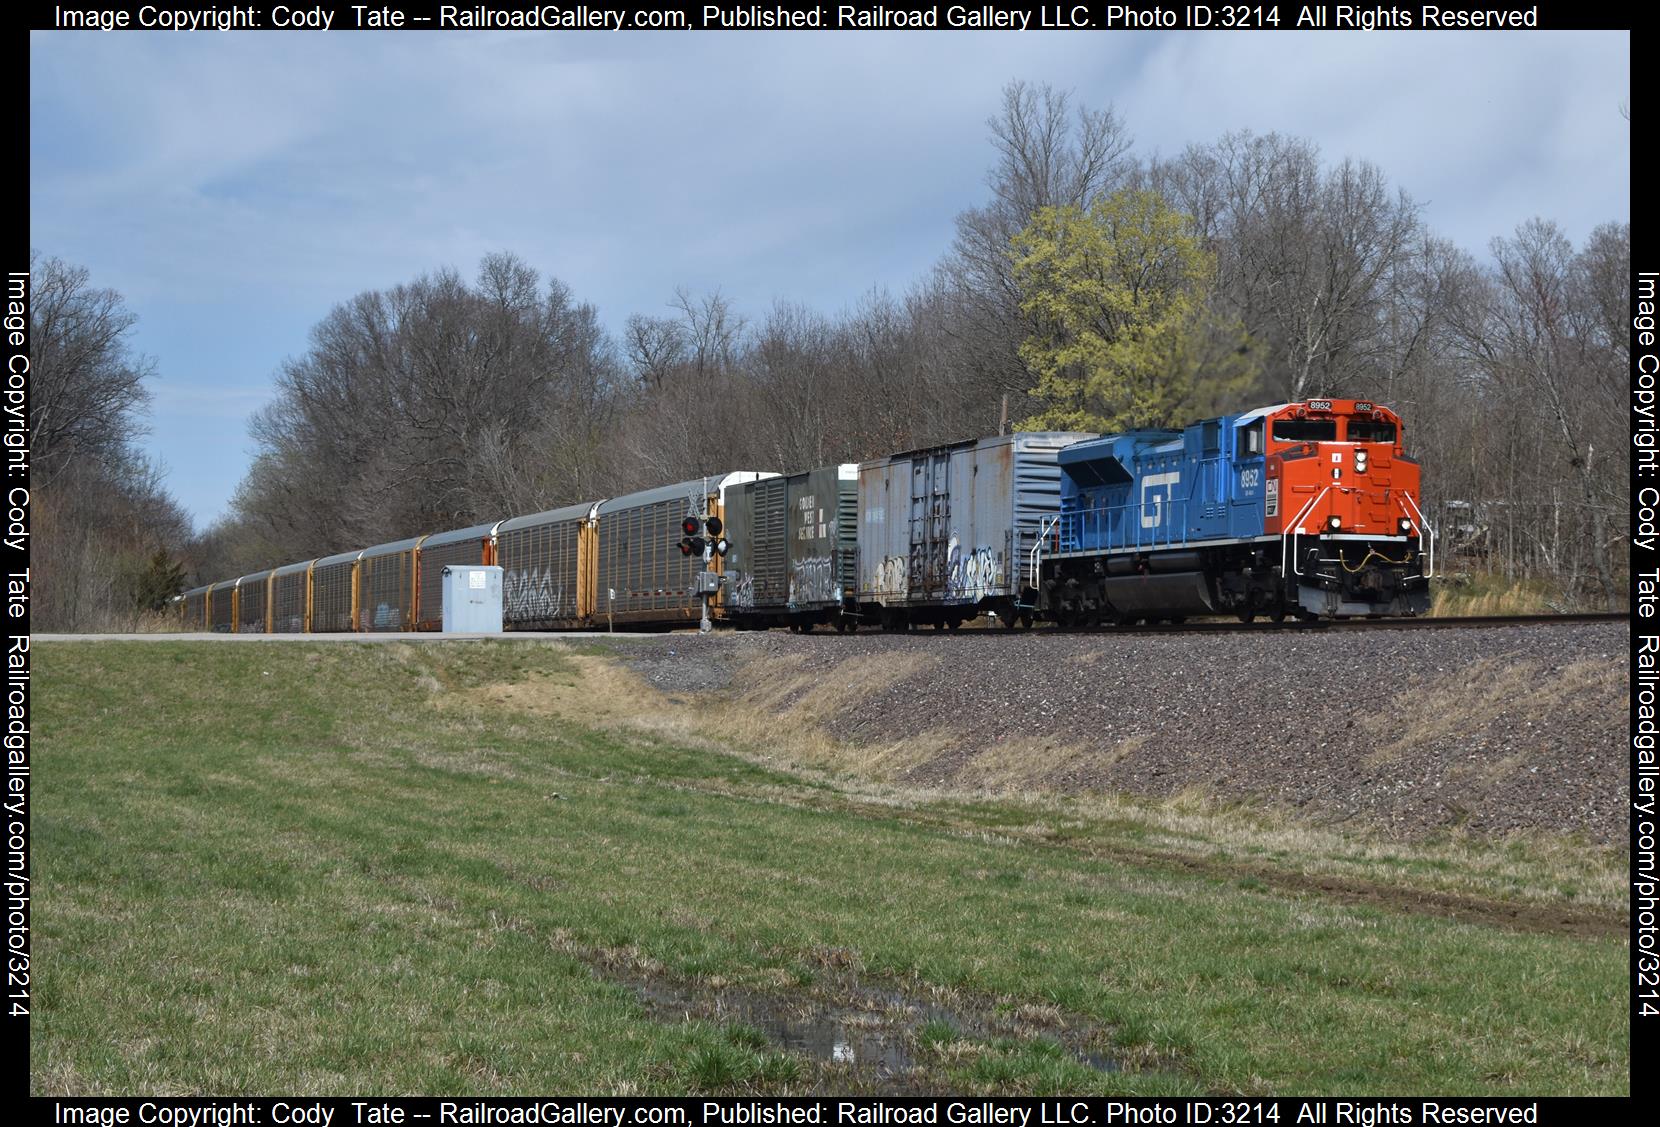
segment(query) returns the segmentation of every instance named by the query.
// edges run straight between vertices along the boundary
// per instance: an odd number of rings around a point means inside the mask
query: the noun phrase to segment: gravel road
[[[954,635],[679,634],[631,641],[620,656],[652,683],[669,693],[718,691],[759,698],[757,687],[796,678],[803,692],[768,706],[786,715],[818,688],[848,683],[826,721],[832,734],[850,743],[915,738],[931,751],[902,775],[921,784],[971,785],[985,780],[987,762],[1029,785],[1063,792],[1118,791],[1157,797],[1195,788],[1230,800],[1266,800],[1323,823],[1361,821],[1407,837],[1456,827],[1483,834],[1542,829],[1611,842],[1622,833],[1627,800],[1625,699],[1629,625],[1611,623],[1497,628],[1204,635],[1064,634],[965,631]]]

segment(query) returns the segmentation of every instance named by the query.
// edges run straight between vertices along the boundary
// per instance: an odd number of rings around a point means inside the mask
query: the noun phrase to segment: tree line
[[[1552,582],[1563,605],[1617,601],[1629,520],[1620,408],[1628,357],[1630,225],[1606,223],[1576,249],[1553,222],[1534,219],[1477,256],[1430,231],[1414,198],[1365,160],[1327,161],[1309,140],[1240,131],[1166,157],[1137,158],[1124,121],[1047,86],[1012,82],[988,127],[994,153],[985,204],[958,215],[954,240],[935,267],[900,295],[874,289],[832,313],[781,300],[752,321],[725,294],[677,291],[658,314],[634,313],[612,334],[591,304],[509,252],[486,256],[470,279],[450,267],[340,303],[312,331],[307,349],[277,370],[274,399],[250,423],[258,455],[223,519],[196,537],[130,442],[149,364],[123,348],[131,314],[74,268],[52,264],[87,311],[70,335],[37,292],[43,352],[35,359],[35,401],[53,432],[36,436],[35,464],[61,467],[41,492],[62,529],[83,529],[54,548],[109,591],[83,613],[151,594],[165,564],[204,582],[300,559],[736,468],[796,470],[1026,426],[1095,430],[1180,424],[1216,411],[1318,395],[1375,399],[1399,410],[1425,472],[1426,501],[1466,566]],[[119,526],[121,564],[99,563],[92,543]],[[39,375],[57,363],[66,374],[49,386]],[[100,503],[129,514],[113,523]]]

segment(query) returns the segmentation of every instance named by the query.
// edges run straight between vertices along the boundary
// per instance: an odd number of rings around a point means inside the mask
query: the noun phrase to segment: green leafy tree
[[[1114,430],[1174,424],[1232,404],[1253,382],[1256,368],[1242,324],[1217,315],[1208,300],[1217,265],[1192,228],[1191,220],[1169,206],[1155,191],[1127,189],[1099,199],[1087,210],[1072,206],[1042,208],[1012,243],[1013,273],[1020,290],[1022,310],[1040,327],[1021,346],[1021,356],[1039,377],[1032,394],[1043,408],[1021,425],[1026,429]]]

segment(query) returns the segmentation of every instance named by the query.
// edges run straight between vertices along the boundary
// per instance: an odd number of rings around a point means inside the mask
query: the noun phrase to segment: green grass
[[[1123,1062],[1122,1073],[1087,1070],[1045,1033],[986,1040],[931,1022],[918,1033],[921,1087],[975,1091],[1609,1094],[1628,1090],[1627,949],[1620,935],[1546,935],[1362,906],[1161,861],[1155,843],[1126,856],[995,831],[1031,815],[990,801],[972,806],[986,828],[964,833],[959,805],[826,804],[826,783],[641,735],[588,730],[500,704],[485,687],[575,674],[559,646],[520,644],[285,645],[66,643],[37,646],[34,822],[36,986],[30,1077],[38,1093],[461,1093],[769,1091],[860,1086],[864,1079],[776,1051],[742,1024],[654,1020],[623,979],[829,996],[856,983],[989,1013],[1034,1009],[1100,1032],[1093,1049]]]

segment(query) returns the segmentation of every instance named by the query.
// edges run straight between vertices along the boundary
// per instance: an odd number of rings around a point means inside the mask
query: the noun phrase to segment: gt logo
[[[1150,529],[1160,527],[1163,523],[1165,502],[1170,499],[1171,490],[1180,480],[1180,471],[1172,471],[1166,473],[1147,475],[1142,479],[1141,490],[1141,508],[1140,523],[1142,528]]]

